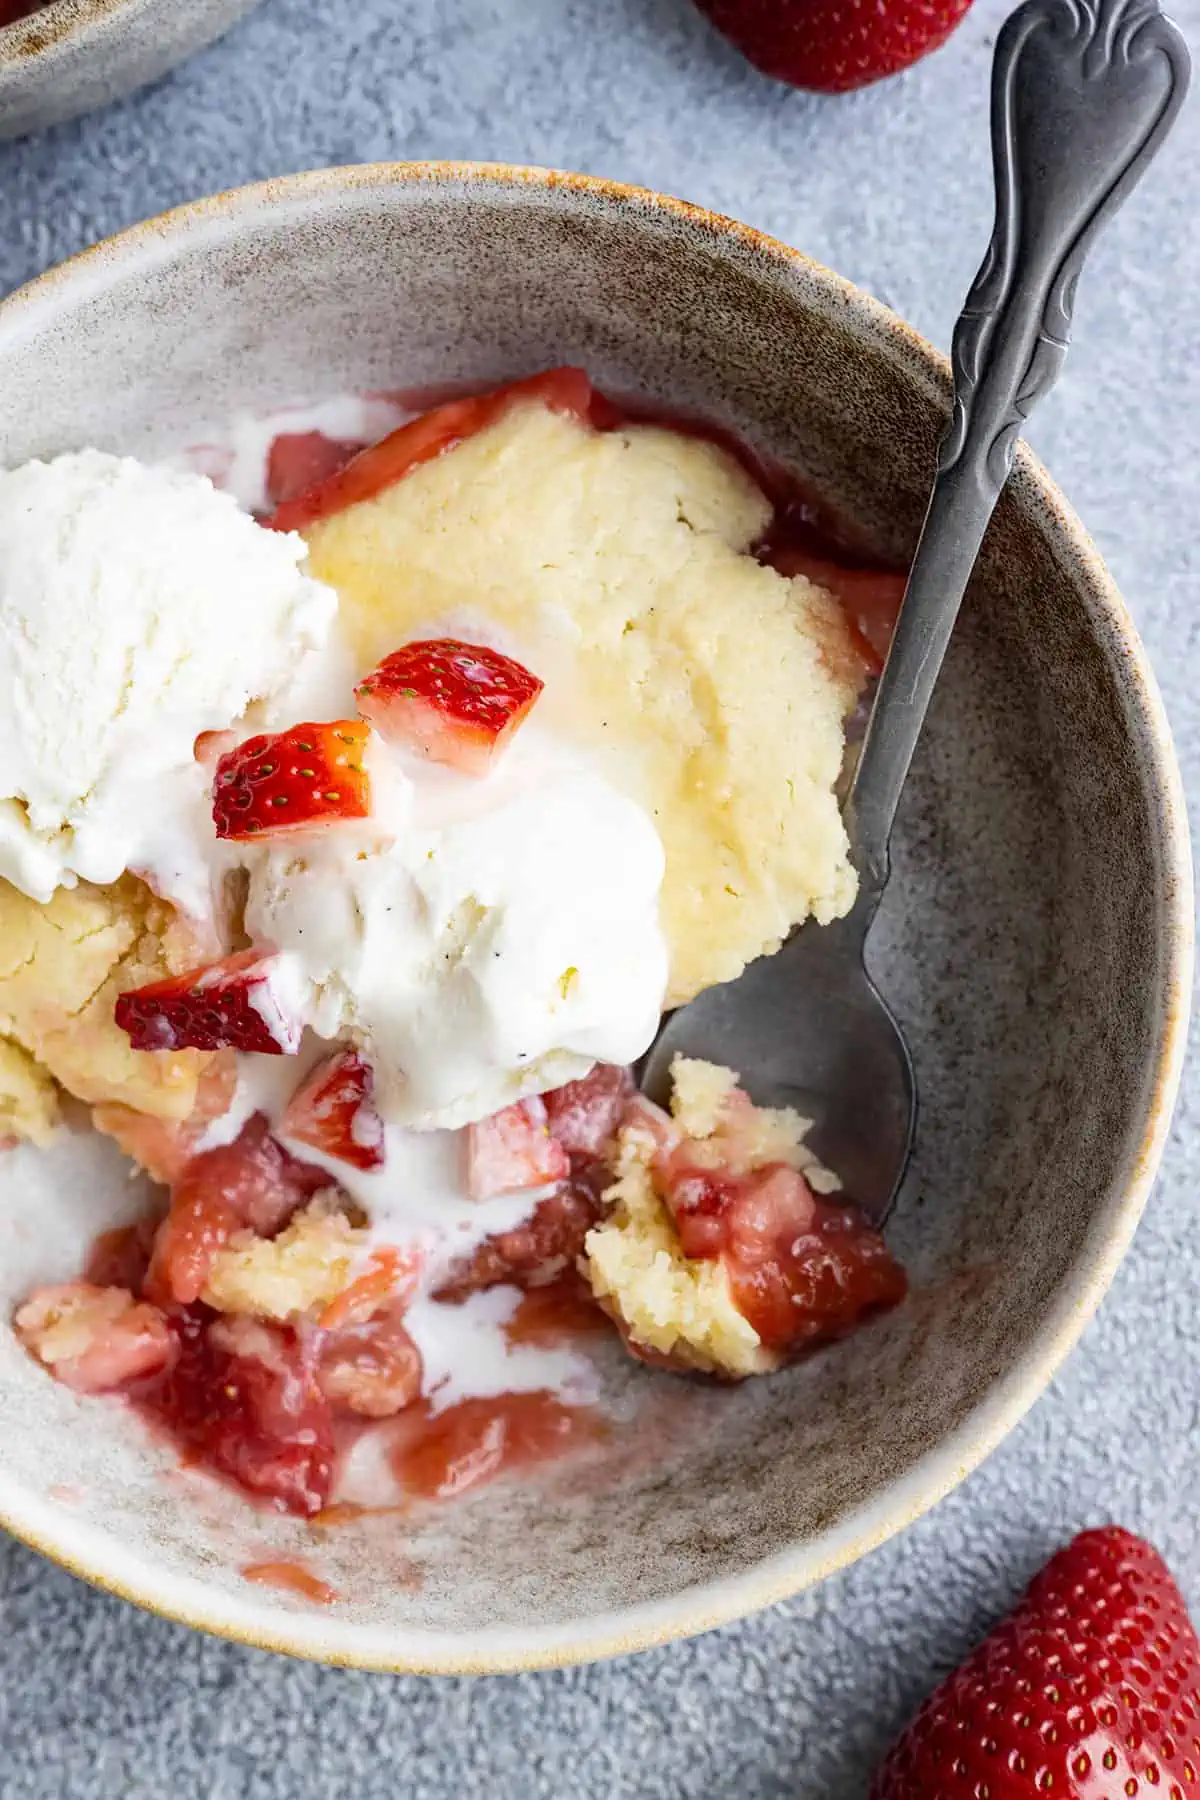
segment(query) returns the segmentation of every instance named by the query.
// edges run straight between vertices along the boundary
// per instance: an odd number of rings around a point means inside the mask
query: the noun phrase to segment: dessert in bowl
[[[120,750],[59,808],[37,789],[47,756],[12,782],[10,1123],[46,1140],[60,1084],[171,1193],[131,1190],[120,1155],[81,1123],[49,1141],[14,1149],[2,1388],[10,1423],[1,1505],[12,1527],[135,1597],[210,1626],[311,1654],[400,1667],[496,1666],[633,1645],[787,1590],[891,1530],[982,1453],[1054,1365],[1115,1262],[1144,1192],[1174,1077],[1187,882],[1172,764],[1121,610],[1073,523],[1028,463],[1019,471],[969,612],[898,845],[896,890],[879,924],[882,972],[917,1040],[927,1125],[885,1248],[814,1161],[800,1120],[727,1072],[685,1065],[673,1120],[643,1104],[624,1075],[660,1010],[845,908],[854,894],[836,803],[842,737],[870,664],[872,564],[901,566],[917,517],[943,390],[932,354],[835,279],[772,245],[662,201],[546,177],[454,169],[347,171],[215,202],[84,259],[8,304],[0,365],[38,404],[6,482],[128,487],[132,517],[181,518],[112,575],[153,594],[114,665]],[[763,470],[800,474],[845,537],[783,543]],[[412,420],[383,417],[397,390],[454,386],[472,397]],[[1113,930],[1094,918],[1097,819],[1109,821]],[[38,959],[59,969],[65,939],[91,962],[48,1000]],[[108,721],[107,613],[87,662]],[[149,330],[149,377],[131,391],[123,344]],[[101,344],[102,397],[61,354]],[[1091,973],[1078,966],[1072,910],[1092,916]],[[194,473],[202,463],[267,524]]]

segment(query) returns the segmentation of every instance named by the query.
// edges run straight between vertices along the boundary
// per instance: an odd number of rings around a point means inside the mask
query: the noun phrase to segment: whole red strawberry
[[[1200,1792],[1200,1644],[1170,1572],[1154,1548],[1124,1529],[1109,1527],[1082,1533],[1038,1574],[1014,1611],[927,1701],[888,1755],[872,1786],[870,1800],[1094,1800],[1193,1800]]]
[[[944,43],[970,6],[972,0],[696,0],[710,19],[762,72],[800,88],[831,93],[853,90],[904,70]]]

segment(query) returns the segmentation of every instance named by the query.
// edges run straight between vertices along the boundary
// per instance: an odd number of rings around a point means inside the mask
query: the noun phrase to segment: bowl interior
[[[812,1578],[946,1489],[997,1429],[987,1408],[1047,1378],[1049,1336],[1072,1306],[1084,1317],[1133,1223],[1177,958],[1170,888],[1177,852],[1148,700],[1103,579],[1028,460],[1009,486],[954,642],[903,806],[890,889],[872,941],[874,967],[910,1038],[923,1102],[917,1155],[891,1230],[916,1290],[902,1311],[804,1366],[736,1390],[709,1389],[636,1370],[613,1373],[629,1422],[590,1466],[407,1517],[358,1520],[325,1534],[254,1512],[139,1437],[119,1408],[74,1400],[0,1335],[0,1516],[86,1573],[198,1622],[313,1654],[408,1666],[490,1666],[616,1647],[712,1619]],[[146,454],[177,449],[231,415],[344,391],[492,380],[562,361],[583,362],[601,384],[709,414],[809,475],[885,555],[902,559],[915,540],[946,402],[942,370],[915,338],[831,277],[742,232],[642,198],[561,180],[444,171],[324,176],[208,206],[70,265],[0,311],[0,418],[10,461],[90,443]],[[121,1159],[83,1132],[45,1156],[21,1150],[0,1164],[0,1310],[6,1312],[33,1280],[77,1270],[85,1242],[134,1198]],[[331,1612],[245,1584],[242,1565],[297,1553],[342,1596]]]

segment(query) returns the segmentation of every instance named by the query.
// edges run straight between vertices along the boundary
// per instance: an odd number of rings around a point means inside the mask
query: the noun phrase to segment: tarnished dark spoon
[[[653,1097],[666,1099],[670,1062],[678,1054],[707,1057],[736,1067],[756,1100],[791,1104],[816,1122],[809,1141],[873,1222],[883,1220],[903,1176],[912,1147],[917,1107],[916,1083],[905,1039],[865,966],[865,944],[889,874],[889,841],[900,796],[966,585],[1011,464],[1019,428],[1058,376],[1068,343],[1076,279],[1094,239],[1135,185],[1169,131],[1187,90],[1190,64],[1185,41],[1154,0],[1029,0],[1008,18],[997,40],[992,80],[992,133],[997,210],[992,240],[954,331],[954,411],[939,452],[935,485],[847,802],[846,821],[860,891],[850,915],[828,927],[807,926],[732,983],[709,990],[668,1017],[646,1061],[642,1083]]]

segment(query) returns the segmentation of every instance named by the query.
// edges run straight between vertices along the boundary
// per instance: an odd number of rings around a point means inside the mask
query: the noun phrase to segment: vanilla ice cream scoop
[[[128,868],[148,873],[162,892],[190,910],[202,910],[207,877],[199,852],[207,779],[192,753],[198,734],[231,726],[254,700],[268,700],[287,684],[310,651],[324,643],[337,609],[334,592],[301,572],[306,547],[298,536],[267,531],[202,476],[86,450],[0,472],[0,874],[39,902],[78,879],[107,884]]]
[[[251,852],[246,927],[255,939],[293,954],[311,983],[310,1021],[321,1036],[350,1033],[362,1043],[375,1068],[377,1105],[387,1120],[418,1129],[453,1128],[488,1115],[520,1097],[577,1079],[597,1060],[630,1063],[648,1047],[658,1025],[668,974],[668,952],[658,917],[664,853],[649,814],[555,742],[527,726],[495,772],[480,780],[397,758],[376,744],[374,842],[344,829]]]

